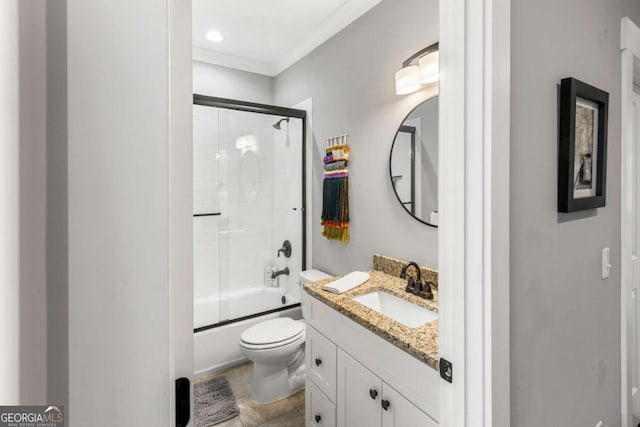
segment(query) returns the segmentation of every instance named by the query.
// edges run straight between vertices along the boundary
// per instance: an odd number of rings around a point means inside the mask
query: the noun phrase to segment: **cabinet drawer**
[[[322,427],[335,427],[335,407],[319,389],[315,386],[313,382],[307,379],[305,390],[305,426]]]
[[[324,336],[318,332],[312,327],[307,324],[306,331],[305,354],[306,373],[307,377],[328,397],[331,402],[335,403],[336,391],[336,346]]]

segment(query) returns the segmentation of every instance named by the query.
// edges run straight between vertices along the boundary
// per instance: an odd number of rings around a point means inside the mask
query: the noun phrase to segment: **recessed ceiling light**
[[[224,39],[222,35],[219,31],[215,30],[210,30],[212,31],[207,32],[205,36],[209,41],[216,42],[222,42]]]

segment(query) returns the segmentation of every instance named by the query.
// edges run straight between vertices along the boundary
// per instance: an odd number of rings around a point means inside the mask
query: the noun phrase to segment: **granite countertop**
[[[405,292],[406,280],[377,271],[369,271],[370,279],[356,288],[342,294],[336,294],[323,290],[322,287],[336,278],[322,280],[305,284],[304,288],[308,294],[325,303],[369,330],[435,369],[438,369],[438,321],[436,320],[415,328],[410,328],[388,317],[353,300],[352,297],[374,291],[382,290],[435,312],[438,312],[438,290],[433,288],[434,300],[425,300]]]

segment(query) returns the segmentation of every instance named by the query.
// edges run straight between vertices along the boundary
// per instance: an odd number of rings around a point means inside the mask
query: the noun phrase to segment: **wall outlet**
[[[602,279],[607,279],[610,275],[611,266],[610,261],[610,249],[605,247],[602,251]]]

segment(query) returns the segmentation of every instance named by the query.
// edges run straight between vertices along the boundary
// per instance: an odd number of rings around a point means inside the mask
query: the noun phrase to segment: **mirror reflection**
[[[434,227],[438,226],[438,210],[437,206],[438,196],[438,97],[434,96],[419,104],[405,119],[398,129],[392,145],[390,157],[390,179],[398,201],[403,208],[418,221]]]

